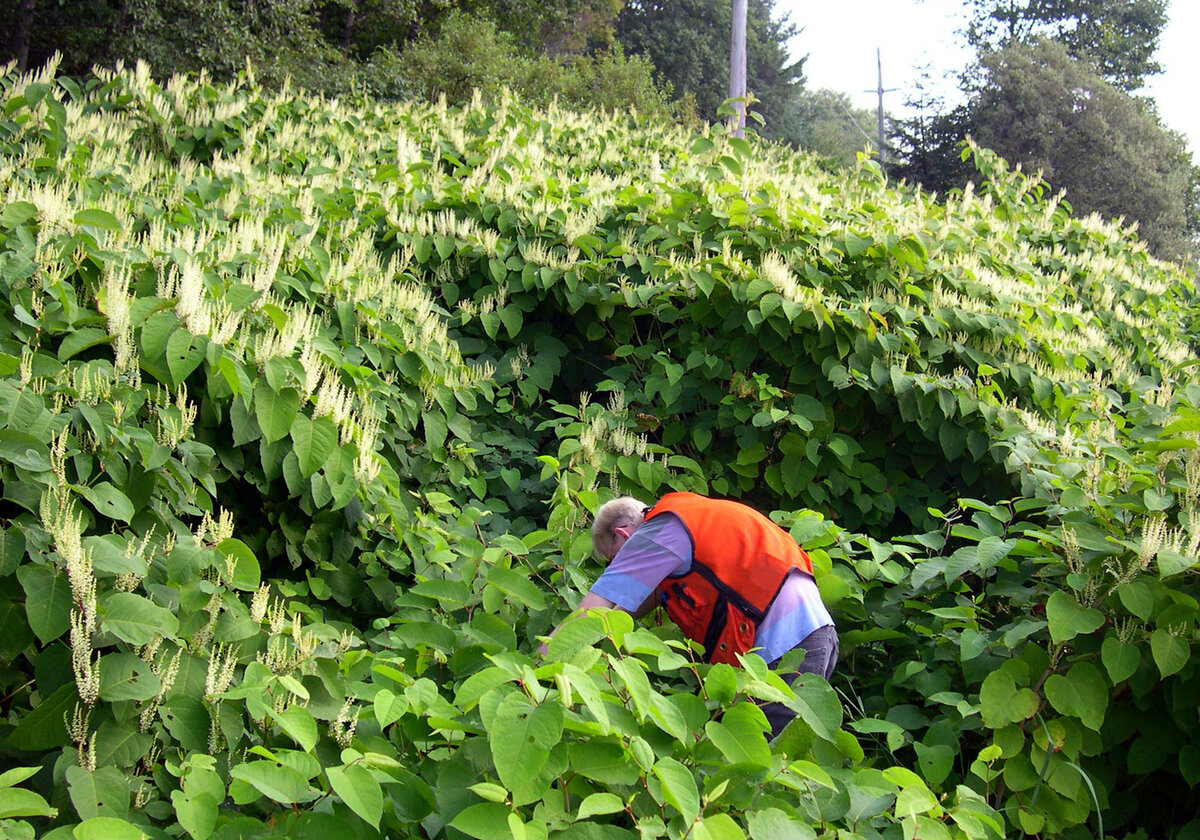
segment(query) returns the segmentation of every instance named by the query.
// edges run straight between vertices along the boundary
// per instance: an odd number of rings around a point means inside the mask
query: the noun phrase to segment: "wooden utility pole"
[[[880,48],[877,47],[877,67],[878,75],[877,90],[868,92],[876,92],[878,96],[877,115],[877,140],[880,163],[887,163],[887,148],[885,144],[884,125],[884,114],[883,97],[886,92],[891,92],[897,89],[883,89],[882,69]]]
[[[747,0],[732,0],[732,33],[729,99],[741,100],[736,104],[738,113],[734,135],[743,138],[746,116],[746,84],[747,64],[746,41],[747,13]]]

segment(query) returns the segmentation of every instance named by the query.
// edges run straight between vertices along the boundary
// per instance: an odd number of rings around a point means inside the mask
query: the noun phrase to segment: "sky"
[[[827,88],[849,94],[855,106],[875,109],[878,99],[877,47],[882,61],[883,87],[898,89],[884,95],[884,107],[889,113],[904,114],[904,101],[911,96],[923,72],[929,73],[929,89],[955,102],[957,74],[973,58],[960,31],[966,26],[967,12],[964,0],[858,0],[835,2],[828,0],[777,0],[776,11],[789,13],[792,22],[804,29],[789,45],[794,57],[808,56],[804,66],[808,88]],[[1195,42],[1200,33],[1200,3],[1195,0],[1169,0],[1168,21],[1155,57],[1165,70],[1138,93],[1154,97],[1165,125],[1186,135],[1194,158],[1200,162],[1200,95],[1193,89],[1200,76],[1200,51]]]

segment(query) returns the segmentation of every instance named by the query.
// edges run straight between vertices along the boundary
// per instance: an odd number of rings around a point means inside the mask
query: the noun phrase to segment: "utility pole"
[[[882,67],[880,50],[877,46],[877,63],[878,79],[876,91],[869,90],[865,92],[875,92],[878,96],[877,115],[878,151],[881,164],[887,162],[887,148],[885,144],[884,129],[884,116],[883,97],[886,92],[892,92],[897,89],[883,89]]]
[[[747,65],[746,48],[747,0],[732,0],[732,36],[729,99],[741,100],[736,104],[738,113],[734,135],[743,138],[746,115],[746,81]]]

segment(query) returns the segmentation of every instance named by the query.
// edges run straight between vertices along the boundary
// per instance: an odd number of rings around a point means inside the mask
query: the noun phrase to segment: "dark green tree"
[[[616,35],[628,54],[647,56],[664,79],[670,83],[676,97],[693,96],[701,118],[715,120],[718,108],[728,95],[731,27],[731,7],[728,0],[630,0],[617,18]],[[749,0],[747,30],[747,87],[758,101],[754,108],[766,119],[765,136],[788,140],[792,127],[788,123],[790,105],[803,83],[803,60],[791,61],[786,44],[798,30],[788,19],[776,15],[775,0]]]
[[[984,56],[985,85],[972,105],[969,125],[977,141],[1030,170],[1041,170],[1049,184],[1066,190],[1066,197],[1077,213],[1095,213],[1138,223],[1140,235],[1156,255],[1167,258],[1183,258],[1194,246],[1195,169],[1182,136],[1164,127],[1149,102],[1116,89],[1084,62],[1072,58],[1061,43],[1041,39],[1033,44],[1016,44]]]
[[[1045,36],[1061,43],[1071,57],[1090,60],[1101,76],[1117,88],[1128,91],[1140,88],[1146,78],[1162,71],[1153,58],[1167,20],[1167,0],[967,0],[971,13],[967,39],[983,51],[1002,48],[1014,42]]]

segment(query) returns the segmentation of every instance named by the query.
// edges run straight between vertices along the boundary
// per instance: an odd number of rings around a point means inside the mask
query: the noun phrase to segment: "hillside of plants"
[[[248,73],[230,87],[178,77],[164,83],[143,65],[88,77],[0,74],[0,836],[62,840],[297,838],[476,840],[1186,838],[1200,837],[1200,677],[1192,656],[1200,604],[1200,398],[1195,278],[1149,256],[1132,231],[1073,211],[1038,180],[974,146],[975,187],[938,197],[887,180],[871,160],[843,172],[816,158],[713,127],[692,133],[632,114],[534,110],[505,95],[456,108],[264,91]],[[537,648],[599,574],[588,531],[592,512],[615,492],[651,499],[672,488],[737,498],[768,512],[808,550],[841,635],[842,661],[831,683],[804,676],[791,689],[751,654],[741,668],[707,664],[666,620],[599,612],[570,621],[539,658]],[[798,717],[773,743],[756,701],[785,701]]]

